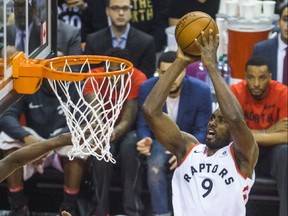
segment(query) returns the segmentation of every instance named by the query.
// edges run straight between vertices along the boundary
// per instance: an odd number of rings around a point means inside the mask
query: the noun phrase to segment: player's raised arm
[[[214,86],[217,99],[219,103],[220,109],[225,121],[229,126],[229,129],[232,137],[233,143],[233,148],[235,153],[237,164],[241,171],[249,177],[251,177],[258,158],[258,152],[259,154],[258,146],[254,139],[253,135],[247,125],[244,119],[242,110],[240,105],[238,101],[225,82],[218,71],[216,54],[219,43],[219,36],[217,35],[215,40],[213,34],[213,33],[210,29],[209,38],[205,37],[202,31],[202,38],[204,46],[200,45],[196,40],[198,46],[201,50],[201,60],[204,64],[207,69]]]
[[[180,130],[176,124],[167,114],[162,111],[163,106],[169,94],[172,85],[176,79],[189,63],[196,61],[196,57],[192,57],[184,56],[182,52],[178,50],[177,54],[177,58],[175,60],[165,73],[159,79],[146,99],[143,105],[143,113],[148,125],[154,134],[161,144],[165,146],[168,150],[176,156],[178,160],[182,158],[185,155],[186,151],[189,147],[187,144],[189,145],[197,142],[196,138],[186,133],[180,131]]]

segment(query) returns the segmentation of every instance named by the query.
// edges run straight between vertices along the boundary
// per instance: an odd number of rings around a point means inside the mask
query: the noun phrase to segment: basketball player
[[[158,81],[147,98],[143,106],[143,112],[149,126],[152,130],[161,144],[176,156],[178,164],[173,176],[172,183],[174,216],[193,215],[209,216],[214,215],[222,215],[245,216],[246,210],[245,205],[248,199],[248,195],[255,179],[254,170],[258,157],[258,147],[251,132],[245,122],[240,105],[235,97],[228,87],[218,71],[216,54],[219,43],[219,35],[214,40],[212,31],[210,30],[209,40],[205,37],[202,31],[203,46],[196,42],[201,51],[201,60],[207,69],[211,79],[214,85],[215,91],[220,108],[213,113],[207,127],[206,145],[199,143],[194,136],[179,130],[174,121],[169,118],[162,110],[164,104],[171,88],[171,86],[184,68],[190,63],[199,60],[195,57],[186,55],[179,49],[177,53],[177,57],[167,71]],[[223,206],[218,204],[223,202]]]
[[[30,145],[26,145],[25,147],[19,149],[12,153],[8,155],[0,161],[0,182],[1,182],[12,173],[12,172],[30,162],[35,160],[40,157],[52,150],[63,146],[71,144],[71,137],[70,133],[65,133],[54,138],[38,142]]]

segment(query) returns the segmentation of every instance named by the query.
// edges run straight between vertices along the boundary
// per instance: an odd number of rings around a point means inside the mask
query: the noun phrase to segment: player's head
[[[280,18],[278,22],[278,26],[281,34],[281,39],[285,42],[287,43],[288,41],[288,1],[282,1],[284,2],[280,4],[279,8],[279,12]]]
[[[206,143],[209,148],[210,149],[214,149],[216,150],[221,148],[227,145],[232,141],[230,132],[229,127],[229,126],[226,122],[219,108],[212,113],[212,115],[207,126],[207,130]]]
[[[265,58],[257,56],[254,56],[249,59],[246,64],[245,68],[246,72],[245,74],[245,78],[247,82],[247,86],[250,93],[256,100],[260,100],[264,98],[266,95],[268,91],[268,87],[271,79],[270,67],[268,62]]]
[[[129,22],[131,18],[131,1],[129,0],[107,0],[106,13],[107,17],[109,17],[111,21],[112,27],[121,28],[126,28],[126,27]]]
[[[157,71],[160,77],[164,75],[164,74],[172,63],[173,63],[176,58],[176,52],[174,51],[167,51],[169,52],[165,52],[159,57],[158,62]],[[176,95],[175,96],[179,95],[180,92],[182,87],[182,82],[186,72],[184,69],[182,72],[174,82],[171,88],[170,92],[170,96]]]

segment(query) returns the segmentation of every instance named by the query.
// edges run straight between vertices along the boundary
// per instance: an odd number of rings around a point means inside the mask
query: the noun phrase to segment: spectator
[[[262,174],[272,176],[276,181],[280,199],[280,209],[279,216],[287,216],[287,201],[288,191],[287,187],[288,183],[287,169],[288,147],[288,103],[287,86],[275,81],[271,80],[271,75],[268,61],[262,57],[252,57],[246,64],[246,69],[245,80],[231,86],[231,89],[239,101],[243,111],[246,123],[253,133],[254,137],[260,148],[259,160],[256,167],[256,174]]]
[[[216,55],[219,42],[219,35],[214,39],[213,31],[210,31],[209,41],[202,32],[203,46],[196,42],[201,51],[201,60],[207,69],[214,86],[220,109],[217,109],[212,115],[207,127],[206,145],[201,143],[192,135],[186,132],[180,130],[176,123],[166,114],[162,110],[174,82],[187,66],[190,62],[195,62],[199,58],[183,54],[182,50],[178,49],[176,59],[164,74],[157,82],[147,97],[143,105],[143,113],[146,121],[160,143],[177,157],[177,167],[174,172],[172,180],[173,204],[174,216],[192,215],[202,216],[219,215],[233,215],[246,216],[245,204],[248,200],[248,196],[251,188],[254,182],[254,168],[256,165],[258,157],[258,148],[251,131],[246,125],[241,108],[237,100],[225,82],[221,77],[217,68],[217,59]],[[223,205],[219,205],[222,201]]]
[[[27,37],[26,32],[26,24],[25,19],[26,15],[24,9],[26,5],[26,1],[24,0],[15,0],[14,3],[14,18],[15,23],[7,26],[7,45],[13,47],[18,51],[22,51],[25,52],[26,38],[29,38],[29,44],[28,51],[29,55],[31,53],[40,46],[40,26],[33,12],[33,1],[28,3],[29,10],[28,16],[29,16],[28,20],[29,24],[29,34]]]
[[[278,21],[279,32],[277,36],[257,43],[255,44],[253,49],[252,56],[262,56],[269,60],[272,76],[272,79],[287,85],[287,67],[285,70],[285,65],[287,66],[287,57],[285,58],[287,55],[288,27],[288,1],[284,1],[280,6],[279,13],[280,17]],[[283,76],[286,72],[286,78]]]
[[[4,139],[13,143],[8,144],[3,141],[1,147],[4,151],[5,156],[24,146],[46,139],[52,138],[53,136],[69,131],[66,122],[66,118],[61,110],[61,106],[57,98],[54,93],[50,88],[48,81],[45,78],[41,87],[34,95],[25,95],[5,112],[1,118],[0,125],[2,129],[9,137]],[[67,157],[67,153],[71,147],[63,147],[56,153],[40,159],[29,166],[25,166],[25,173],[23,173],[23,169],[18,169],[7,178],[7,183],[9,190],[8,195],[10,204],[12,211],[12,215],[17,215],[19,214],[28,215],[28,201],[24,193],[24,181],[31,177],[34,173],[36,171],[42,172],[44,167],[55,164],[51,162],[59,163],[57,155],[61,158],[62,166],[53,166],[64,172],[64,199],[61,206],[61,210],[66,210],[70,212],[72,216],[77,215],[77,211],[75,202],[79,192],[83,169],[84,160],[77,158],[71,160]],[[29,128],[23,128],[18,119],[24,113],[26,120],[26,126]],[[75,89],[70,88],[70,94],[72,98],[77,99],[78,95]],[[64,93],[62,96],[65,97]]]
[[[143,209],[143,206],[139,206],[136,199],[134,201],[135,181],[137,181],[137,176],[131,175],[131,172],[135,174],[138,166],[136,157],[132,157],[129,155],[137,155],[135,147],[133,152],[128,152],[126,146],[136,145],[135,144],[137,140],[135,129],[137,109],[138,92],[141,84],[146,80],[146,75],[136,68],[135,67],[131,79],[131,89],[121,111],[114,127],[110,145],[111,145],[110,151],[114,157],[120,156],[120,165],[126,168],[121,170],[121,176],[123,187],[123,204],[124,210],[127,215],[136,216],[139,209]],[[95,195],[93,200],[95,209],[93,211],[93,215],[102,216],[109,214],[109,195],[110,185],[114,168],[113,164],[93,158],[93,173],[94,177],[93,181],[95,186]],[[104,55],[130,60],[130,56],[127,50],[115,47],[108,50]],[[85,99],[89,102],[93,101],[95,97],[95,94],[93,90],[93,84],[90,80],[87,84],[84,91]],[[103,69],[104,67],[92,69],[92,72],[103,72],[108,69],[113,71],[120,70],[120,64],[111,63],[110,68]],[[102,85],[107,86],[104,80],[99,78],[97,81],[100,87]],[[106,92],[107,88],[102,87],[99,94],[107,96]],[[117,101],[117,95],[112,95],[112,98],[104,98],[104,100],[110,100]],[[107,110],[110,107],[104,106]]]
[[[169,8],[168,17],[169,15],[169,25],[171,26],[175,26],[180,18],[186,14],[187,13],[194,11],[200,11],[204,12],[208,14],[213,18],[215,19],[219,9],[220,1],[221,0],[170,0],[171,2]]]
[[[167,37],[164,30],[168,27],[168,12],[169,0],[162,1],[156,0],[145,1],[137,0],[132,0],[132,14],[131,25],[138,29],[151,35],[154,37],[156,52],[161,52],[167,44]]]
[[[81,42],[81,37],[79,29],[73,26],[71,26],[58,19],[57,24],[57,33],[58,37],[57,38],[57,56],[70,55],[79,55],[82,53]]]
[[[167,43],[166,38],[165,30],[168,26],[168,8],[169,4],[167,3],[171,0],[162,1],[154,0],[145,1],[139,0],[132,0],[131,3],[131,20],[130,24],[136,28],[140,30],[149,34],[154,37],[155,44],[155,48],[157,53],[162,52]],[[105,2],[108,0],[99,0],[99,3],[97,4],[97,8],[102,11],[105,11]],[[105,22],[107,27],[108,24],[108,20]]]
[[[81,42],[85,42],[88,34],[94,32],[103,28],[107,26],[107,18],[105,14],[105,10],[102,10],[104,4],[102,1],[88,0],[58,0],[58,18],[66,23],[66,24],[74,26],[79,29],[81,29]]]
[[[182,131],[193,134],[200,142],[204,142],[206,137],[206,127],[212,113],[212,98],[209,86],[198,80],[198,79],[185,76],[186,71],[184,69],[183,71],[174,82],[171,88],[169,95],[163,108],[164,112],[175,122]],[[147,180],[149,189],[151,196],[151,202],[153,214],[167,216],[172,215],[172,211],[169,205],[170,196],[168,192],[169,185],[171,174],[171,170],[168,169],[167,164],[171,163],[176,159],[173,155],[170,161],[169,160],[171,156],[165,153],[165,148],[161,145],[152,132],[145,121],[141,109],[139,110],[137,125],[137,133],[139,140],[137,143],[137,148],[140,154],[147,156]],[[176,52],[172,51],[168,51],[163,53],[158,62],[158,72],[160,79],[166,72],[168,68],[176,58]],[[139,107],[142,107],[145,99],[159,79],[155,77],[156,78],[151,78],[142,84],[139,93]],[[146,142],[150,142],[149,146]]]
[[[43,83],[39,90],[34,95],[26,95],[21,98],[19,102],[15,103],[1,118],[0,124],[4,133],[1,134],[5,141],[9,135],[8,140],[14,142],[14,145],[8,145],[4,142],[0,143],[0,149],[4,150],[4,155],[8,155],[24,145],[29,145],[43,139],[49,139],[68,130],[66,123],[66,118],[61,110],[61,106],[57,98],[54,93],[50,88],[48,81],[44,79]],[[9,176],[7,180],[9,191],[9,200],[13,215],[23,214],[28,215],[28,201],[24,193],[24,188],[23,175],[25,180],[31,177],[37,170],[42,172],[44,167],[51,165],[50,161],[54,158],[55,154],[51,154],[48,158],[45,157],[31,165],[24,167],[25,173],[23,173],[23,169],[18,169]],[[67,156],[68,151],[66,147],[56,154],[61,156],[62,166],[60,169],[64,174],[64,198],[61,209],[70,211],[72,216],[77,215],[77,210],[75,206],[76,199],[79,192],[83,169],[83,160],[76,158],[71,162]],[[77,55],[81,54],[81,42],[79,30],[73,27],[59,21],[58,30],[58,38],[57,43],[58,53],[62,55]],[[25,117],[27,128],[23,128],[18,119],[23,113]],[[71,97],[77,100],[78,94],[75,89],[71,88]],[[28,128],[34,130],[32,132]]]
[[[152,77],[155,72],[155,63],[156,59],[155,46],[153,37],[131,26],[129,22],[131,19],[131,0],[107,0],[106,13],[107,17],[111,19],[111,26],[105,28],[101,30],[94,33],[88,35],[86,43],[85,54],[90,55],[102,55],[109,49],[115,47],[125,48],[130,52],[131,60],[135,67],[145,73],[147,77]]]

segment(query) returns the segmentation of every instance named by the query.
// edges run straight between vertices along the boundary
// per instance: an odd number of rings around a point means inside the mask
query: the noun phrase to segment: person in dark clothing
[[[16,103],[9,108],[1,117],[0,122],[0,126],[2,130],[0,147],[3,151],[4,157],[10,154],[25,146],[30,145],[37,142],[52,138],[58,135],[69,131],[64,113],[58,100],[51,88],[48,82],[45,78],[40,88],[35,94],[29,95],[25,95]],[[8,197],[12,212],[11,215],[29,215],[28,200],[24,191],[24,181],[29,178],[37,171],[41,173],[46,166],[51,165],[64,173],[64,198],[60,209],[69,211],[73,216],[77,216],[76,200],[79,193],[83,170],[84,160],[80,158],[74,158],[74,160],[69,160],[67,154],[72,146],[66,146],[57,150],[57,152],[49,154],[20,169],[15,170],[7,179],[8,193]],[[70,95],[73,100],[77,100],[79,95],[75,88],[71,87],[69,90]],[[22,126],[19,120],[23,113],[26,121],[25,123],[26,127]],[[67,100],[66,96],[62,93],[63,101]]]
[[[169,13],[168,11],[169,21],[169,25],[172,26],[176,25],[179,19],[187,13],[194,11],[200,11],[204,12],[208,14],[213,18],[215,19],[219,9],[220,4],[220,0],[170,0]]]

